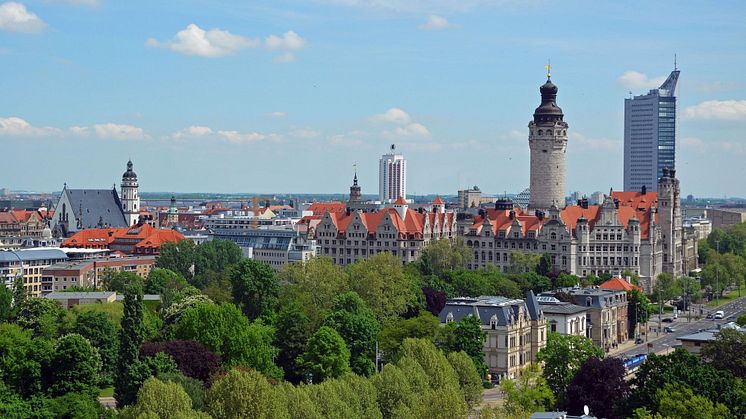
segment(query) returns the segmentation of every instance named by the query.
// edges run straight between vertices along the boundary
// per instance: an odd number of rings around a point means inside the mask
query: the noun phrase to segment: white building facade
[[[379,200],[383,203],[392,203],[400,197],[406,199],[406,160],[402,154],[396,152],[395,144],[392,144],[389,153],[382,156],[379,162]]]

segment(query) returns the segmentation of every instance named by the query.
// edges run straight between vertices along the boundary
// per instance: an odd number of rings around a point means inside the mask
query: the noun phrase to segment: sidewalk
[[[605,356],[614,356],[618,354],[626,351],[632,349],[637,346],[633,340],[628,340],[618,345],[616,348],[612,348],[609,352],[607,352]],[[645,345],[640,345],[642,349],[640,350],[645,351]]]

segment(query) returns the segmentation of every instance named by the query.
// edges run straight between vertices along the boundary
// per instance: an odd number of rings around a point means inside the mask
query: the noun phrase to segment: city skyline
[[[377,184],[377,158],[394,142],[408,160],[408,189],[411,194],[456,194],[456,190],[476,185],[488,193],[519,192],[529,184],[528,120],[540,101],[538,88],[544,81],[543,65],[550,57],[562,107],[572,125],[567,148],[567,191],[622,190],[624,99],[656,87],[673,68],[673,53],[678,54],[680,70],[677,170],[683,193],[698,196],[746,196],[746,187],[728,180],[744,175],[742,126],[746,118],[746,88],[739,71],[744,61],[743,46],[746,39],[744,6],[734,1],[715,8],[675,3],[631,7],[583,2],[552,9],[542,2],[529,3],[473,1],[450,7],[437,2],[379,0],[374,7],[356,1],[259,2],[249,6],[184,3],[175,14],[167,5],[94,1],[29,1],[0,3],[0,59],[6,61],[0,106],[0,140],[4,154],[25,157],[6,159],[0,169],[1,188],[59,191],[64,181],[74,188],[101,187],[117,181],[121,164],[131,157],[141,178],[141,191],[344,193],[351,183],[355,162],[363,194],[374,194]],[[718,18],[719,31],[712,31],[707,18]],[[30,169],[28,157],[33,155],[36,166]],[[668,20],[656,18],[665,11]]]

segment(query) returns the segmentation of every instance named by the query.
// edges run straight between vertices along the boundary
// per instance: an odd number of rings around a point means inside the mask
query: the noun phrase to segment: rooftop
[[[117,294],[113,291],[101,291],[99,292],[52,292],[44,296],[46,297],[44,298],[56,300],[79,299],[108,299]]]

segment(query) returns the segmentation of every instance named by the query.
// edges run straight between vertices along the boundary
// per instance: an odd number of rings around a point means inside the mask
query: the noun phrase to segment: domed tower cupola
[[[563,120],[563,111],[556,103],[556,99],[558,90],[557,86],[552,83],[549,73],[546,83],[540,87],[541,98],[542,100],[540,106],[535,109],[534,116],[534,122],[537,124],[546,123],[553,124],[554,122]]]
[[[130,159],[127,163],[127,169],[124,173],[123,175],[123,179],[134,179],[135,183],[137,180],[137,176],[135,172],[133,170],[133,164],[131,160]]]

